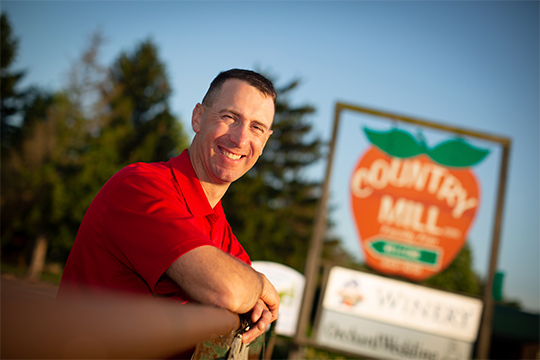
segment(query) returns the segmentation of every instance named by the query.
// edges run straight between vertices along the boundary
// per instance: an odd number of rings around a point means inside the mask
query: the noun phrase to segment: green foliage
[[[88,48],[73,66],[67,87],[54,95],[34,88],[25,92],[24,105],[13,114],[23,119],[17,128],[18,140],[2,153],[2,257],[16,254],[28,257],[34,239],[39,235],[45,236],[49,243],[49,259],[59,261],[66,259],[85,211],[103,184],[120,168],[135,161],[165,161],[187,147],[187,139],[180,124],[169,111],[170,92],[164,64],[160,61],[156,46],[150,41],[142,42],[133,53],[120,55],[108,72],[98,61],[99,47],[103,40],[100,34],[94,34]],[[2,57],[6,45],[9,56],[13,42],[5,41],[2,33]]]
[[[472,251],[468,243],[466,243],[453,262],[442,272],[424,281],[423,284],[432,286],[451,291],[460,292],[473,295],[481,295],[481,288],[478,276],[474,273],[472,265],[473,258],[472,255]]]
[[[322,259],[330,261],[331,263],[340,264],[338,265],[359,269],[366,269],[366,265],[360,264],[358,260],[343,248],[342,244],[340,239],[327,239],[323,244]]]
[[[34,89],[24,108],[24,120],[20,128],[21,140],[5,154],[2,169],[2,246],[13,245],[15,238],[26,251],[34,238],[41,234],[56,238],[59,230],[65,225],[61,206],[65,201],[65,185],[64,181],[69,165],[68,159],[72,140],[72,129],[64,119],[70,106],[65,97],[42,92]]]
[[[8,278],[20,278],[25,277],[26,273],[25,269],[3,262],[0,265],[1,269],[1,273],[4,277],[6,273]],[[45,269],[41,274],[39,281],[48,283],[54,286],[59,286],[61,279],[61,272],[56,271],[52,272],[48,269]]]
[[[143,161],[147,162],[167,160],[188,146],[187,138],[182,135],[182,129],[180,123],[171,115],[168,100],[171,94],[171,90],[168,81],[165,66],[159,59],[156,46],[151,40],[146,40],[138,45],[133,53],[122,53],[114,63],[110,71],[108,87],[112,89],[106,95],[110,109],[108,116],[109,128],[105,129],[120,135],[115,143],[116,150],[120,157],[119,161],[126,164],[137,161]]]

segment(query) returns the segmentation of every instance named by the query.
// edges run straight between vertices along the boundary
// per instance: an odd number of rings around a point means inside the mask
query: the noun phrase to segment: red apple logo
[[[460,138],[443,142],[430,149],[421,138],[419,142],[410,134],[402,130],[395,129],[385,132],[378,132],[365,128],[364,131],[372,146],[365,152],[355,167],[351,180],[351,204],[367,265],[371,268],[383,273],[421,281],[442,271],[452,262],[466,241],[468,232],[473,221],[480,201],[479,185],[470,167],[485,159],[489,151],[474,147]]]

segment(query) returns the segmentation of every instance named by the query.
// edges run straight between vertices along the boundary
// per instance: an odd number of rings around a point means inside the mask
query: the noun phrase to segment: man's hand
[[[265,332],[266,328],[269,324],[277,319],[280,301],[279,295],[274,287],[263,274],[259,274],[263,277],[264,284],[260,299],[256,303],[251,312],[251,319],[254,324],[248,331],[243,334],[242,339],[245,344],[249,343]]]
[[[250,316],[253,323],[249,330],[242,334],[242,339],[243,343],[247,344],[251,342],[261,335],[265,332],[266,328],[272,321],[272,315],[262,300],[259,299],[256,304],[252,311]]]

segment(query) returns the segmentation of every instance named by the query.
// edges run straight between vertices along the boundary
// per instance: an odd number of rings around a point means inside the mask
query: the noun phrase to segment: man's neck
[[[199,180],[204,191],[206,195],[208,201],[212,208],[216,208],[215,207],[219,202],[226,192],[228,188],[228,185],[224,185],[220,186],[206,182],[203,181],[202,182],[200,178]]]
[[[216,184],[209,181],[203,177],[199,173],[193,161],[191,149],[191,147],[188,151],[188,155],[191,162],[196,175],[201,185],[209,203],[213,209],[217,205],[228,189],[230,184]]]

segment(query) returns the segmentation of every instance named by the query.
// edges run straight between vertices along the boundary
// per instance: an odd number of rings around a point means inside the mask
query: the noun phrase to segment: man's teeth
[[[234,160],[238,160],[243,156],[239,155],[233,154],[226,151],[222,149],[220,149],[223,155],[224,155],[230,159]]]

